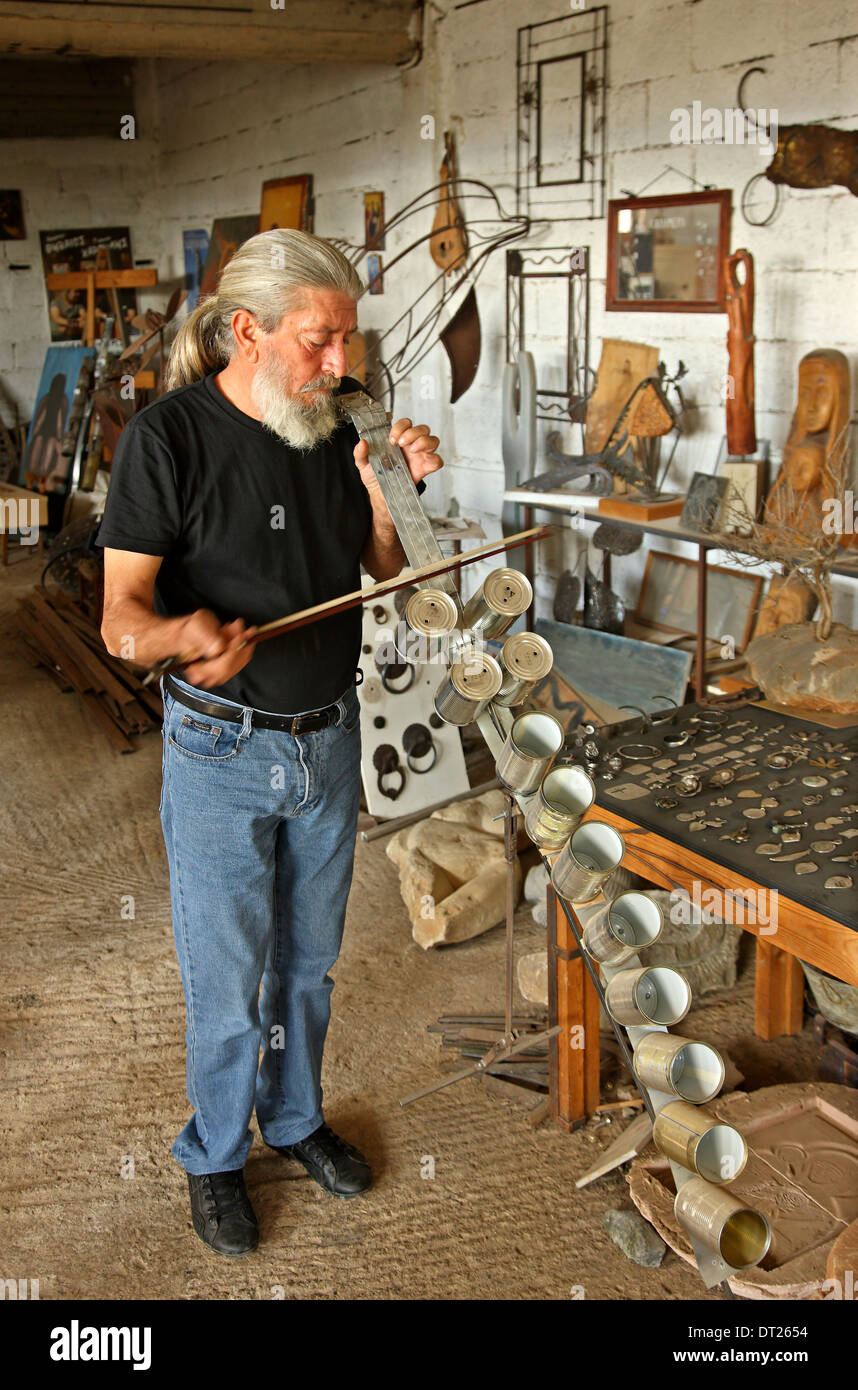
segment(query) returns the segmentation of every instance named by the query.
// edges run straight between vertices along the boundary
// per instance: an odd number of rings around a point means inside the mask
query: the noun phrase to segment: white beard
[[[314,399],[301,399],[301,393],[293,394],[288,371],[275,351],[271,350],[255,373],[251,387],[251,397],[260,414],[262,424],[289,446],[303,451],[308,450],[330,438],[341,421],[333,396],[329,392]],[[338,384],[339,378],[327,376],[307,385],[332,387]]]

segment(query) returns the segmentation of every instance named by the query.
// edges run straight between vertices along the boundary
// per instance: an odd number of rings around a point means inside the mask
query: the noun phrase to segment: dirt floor
[[[191,1231],[185,1176],[170,1155],[170,1144],[189,1114],[184,1092],[184,1008],[171,934],[167,870],[159,823],[160,739],[153,733],[130,755],[115,754],[79,702],[25,662],[14,642],[14,598],[38,580],[39,557],[13,549],[8,570],[0,571],[0,692],[3,735],[0,853],[0,1089],[0,1278],[39,1278],[41,1299],[495,1299],[569,1299],[573,1287],[587,1299],[692,1300],[707,1296],[697,1274],[669,1250],[659,1270],[640,1269],[610,1242],[601,1217],[608,1207],[631,1207],[622,1171],[578,1193],[573,1182],[627,1121],[567,1134],[549,1123],[529,1129],[520,1108],[468,1080],[402,1110],[398,1098],[440,1075],[440,1042],[425,1026],[447,1012],[500,1012],[503,998],[503,931],[426,954],[414,942],[384,841],[359,844],[344,947],[337,969],[324,1079],[327,1121],[368,1154],[376,1179],[367,1196],[347,1203],[326,1195],[302,1169],[256,1144],[247,1163],[247,1183],[261,1223],[261,1248],[242,1262],[229,1262],[209,1252]],[[814,1077],[814,1046],[809,1024],[801,1036],[764,1044],[752,1034],[753,940],[745,937],[738,988],[694,1007],[685,1031],[727,1048],[751,1087]],[[538,950],[545,935],[522,914],[517,951]]]

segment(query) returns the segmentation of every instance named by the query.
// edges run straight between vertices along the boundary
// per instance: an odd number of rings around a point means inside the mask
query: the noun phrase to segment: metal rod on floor
[[[411,825],[430,815],[434,812],[455,803],[475,797],[497,788],[498,784],[496,779],[492,779],[468,790],[432,804],[418,811],[384,822],[369,829],[360,831],[360,838],[366,842],[372,841]]]
[[[504,1040],[508,1045],[513,1039],[512,1019],[513,1015],[514,941],[514,919],[516,903],[515,882],[517,861],[518,807],[515,797],[510,791],[504,791],[506,813],[504,819],[506,871],[505,971],[505,1017]]]

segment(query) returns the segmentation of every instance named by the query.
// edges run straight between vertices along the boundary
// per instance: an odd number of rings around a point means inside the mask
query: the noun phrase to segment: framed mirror
[[[731,190],[710,190],[688,194],[609,201],[608,210],[608,247],[606,289],[606,309],[616,311],[724,313],[726,309],[724,263],[729,251],[731,201]]]

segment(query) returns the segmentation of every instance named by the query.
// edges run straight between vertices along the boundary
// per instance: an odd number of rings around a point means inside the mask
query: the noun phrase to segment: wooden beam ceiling
[[[249,59],[303,63],[406,63],[418,52],[412,21],[417,7],[414,0],[271,0],[136,0],[132,4],[103,0],[0,0],[0,52],[9,55],[132,58],[157,57],[239,61]]]

